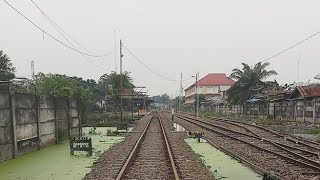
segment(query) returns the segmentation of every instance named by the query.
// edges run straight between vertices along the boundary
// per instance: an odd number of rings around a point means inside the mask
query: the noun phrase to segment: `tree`
[[[96,101],[95,100],[95,96],[93,91],[73,78],[69,77],[65,75],[55,74],[47,74],[39,73],[35,81],[30,81],[26,83],[20,91],[26,92],[34,94],[35,92],[35,87],[37,91],[37,95],[56,96],[68,96],[77,97],[81,99],[81,111],[82,115],[84,115],[92,108]]]
[[[15,68],[11,62],[10,58],[5,54],[2,52],[4,51],[0,51],[0,81],[7,81],[13,79],[15,76]]]
[[[117,90],[120,89],[120,81],[121,75],[116,73],[117,72],[112,72],[109,74],[107,73],[101,76],[98,81],[98,88],[105,90],[107,85],[112,85],[113,89]],[[133,86],[132,82],[132,78],[130,77],[129,72],[124,72],[122,75],[122,88],[130,88]]]
[[[99,78],[97,87],[102,93],[104,98],[105,97],[108,95],[111,98],[114,103],[120,107],[120,91],[124,89],[130,89],[134,87],[132,80],[132,79],[129,72],[125,72],[121,75],[116,73],[117,72],[112,72],[109,74],[107,73],[103,75]],[[123,99],[123,107],[130,105],[131,99]],[[112,86],[112,89],[108,89],[108,86]],[[120,82],[120,78],[122,81],[122,87],[120,83]]]
[[[277,75],[277,72],[273,70],[266,70],[266,68],[271,64],[267,62],[263,63],[259,62],[254,67],[250,67],[247,63],[242,63],[243,67],[242,70],[236,68],[232,70],[232,74],[229,76],[232,78],[238,81],[227,91],[228,97],[228,102],[231,104],[243,103],[248,99],[249,99],[252,94],[255,87],[260,87],[258,86],[264,87],[268,85],[261,80],[263,80],[273,75]]]
[[[154,103],[165,104],[169,102],[170,101],[170,97],[166,94],[164,94],[160,95],[154,96],[150,99],[152,99]]]

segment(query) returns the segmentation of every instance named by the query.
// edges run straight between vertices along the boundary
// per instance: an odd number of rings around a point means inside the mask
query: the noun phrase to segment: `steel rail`
[[[244,124],[247,125],[249,124],[243,123],[239,123],[239,124],[236,122],[232,122],[234,121],[229,122],[229,120],[224,120],[226,119],[221,120],[219,119],[218,121],[229,124],[231,124],[238,127],[242,128],[248,131],[258,137],[265,140],[268,140],[264,137],[263,137],[257,133],[247,127],[244,126]],[[288,145],[273,141],[274,140],[269,140],[270,141],[284,147],[289,148],[300,151],[311,154],[314,156],[318,157],[319,154],[315,152],[307,150],[301,148],[295,147]],[[301,144],[306,146],[310,148],[317,149],[312,146],[310,147],[309,145],[305,145],[305,144],[300,142],[299,144]],[[284,138],[281,136],[280,136],[280,137]],[[290,141],[293,142],[295,141]]]
[[[230,121],[235,123],[244,124],[253,127],[270,132],[271,133],[291,141],[296,143],[297,141],[293,139],[295,139],[299,140],[298,143],[302,144],[309,147],[320,151],[320,148],[316,147],[306,143],[307,142],[316,145],[320,146],[320,144],[318,143],[304,138],[298,137],[293,136],[289,134],[284,134],[286,135],[280,134],[280,133],[270,129],[264,127],[259,125],[254,125],[246,122],[242,122],[234,120],[229,119],[217,118],[209,118],[213,120],[215,120],[216,119],[222,121]],[[289,137],[291,138],[288,138]]]
[[[129,166],[133,159],[133,158],[137,152],[142,140],[146,135],[147,130],[149,127],[153,118],[155,117],[154,113],[152,117],[143,131],[141,135],[135,144],[135,145],[127,159],[125,163],[122,167],[119,173],[116,178],[116,180],[121,180],[125,174]],[[159,120],[161,128],[161,131],[163,135],[165,141],[166,147],[168,153],[169,159],[170,157],[170,162],[174,176],[175,180],[179,180],[179,178],[177,170],[172,154],[169,143],[167,139],[166,133],[163,126],[160,116],[159,115]]]
[[[219,118],[210,119],[213,120],[219,121],[231,124],[245,129],[254,135],[254,136],[240,132],[216,125],[209,122],[198,120],[192,117],[191,117],[180,115],[181,116],[191,118],[195,120],[199,121],[208,125],[212,126],[231,132],[237,133],[248,136],[249,137],[255,138],[255,137],[269,142],[276,146],[283,146],[279,148],[281,148],[286,151],[290,153],[294,153],[296,155],[301,157],[302,158],[308,160],[306,161],[311,161],[312,164],[315,164],[320,166],[320,163],[318,162],[295,153],[287,149],[288,148],[300,151],[311,154],[316,157],[319,157],[319,154],[311,151],[295,147],[288,145],[282,144],[278,142],[274,142],[273,140],[269,140],[268,138],[265,138],[254,132],[248,128],[243,126],[242,124],[248,125],[259,129],[264,128],[261,130],[266,130],[266,131],[274,134],[283,138],[285,138],[286,137],[278,133],[263,127],[260,128],[260,126],[252,125],[248,123],[240,122],[237,125],[238,121],[231,120]],[[300,141],[300,142],[295,141],[291,139],[287,138],[287,140],[292,142],[301,144],[314,149],[320,151],[318,148],[305,143]]]
[[[152,116],[142,133],[138,140],[137,141],[131,152],[126,160],[125,164],[122,167],[116,178],[116,180],[121,180],[124,175],[129,165],[132,160],[134,155],[135,155],[139,145],[140,145],[140,143],[145,136],[146,134],[146,132],[151,123],[152,120],[154,116],[153,114]]]
[[[160,124],[162,131],[162,132],[166,145],[167,150],[170,160],[171,165],[174,175],[175,180],[179,180],[179,178],[177,170],[172,154],[169,142],[168,142],[166,133],[164,129],[162,121],[160,115],[159,117]]]
[[[201,122],[200,120],[197,120],[190,117],[187,117],[175,115],[175,116],[187,121],[191,123],[201,127],[208,130],[227,137],[241,142],[248,145],[261,150],[269,153],[274,154],[283,158],[297,163],[305,166],[311,169],[313,169],[317,171],[318,172],[320,172],[320,166],[310,164],[287,156],[261,147],[253,144],[241,139],[230,135],[216,130],[214,129],[198,123],[196,122],[194,122],[197,121]],[[282,147],[280,147],[280,148],[284,150],[292,153],[293,154],[297,154],[295,153],[294,153],[289,150]],[[196,121],[193,121],[189,119],[194,119]],[[205,121],[201,123],[204,123],[205,125]],[[304,157],[302,157],[305,159],[308,159]],[[238,133],[240,132],[235,132]],[[207,123],[206,125],[208,125]],[[280,146],[276,146],[278,147]]]
[[[232,133],[236,133],[249,137],[261,140],[268,142],[273,145],[289,153],[299,157],[300,158],[315,166],[320,167],[320,163],[317,161],[315,161],[299,154],[295,152],[293,152],[286,148],[296,149],[295,150],[303,151],[307,153],[311,154],[315,156],[319,156],[316,153],[304,150],[302,150],[299,148],[293,147],[288,145],[280,144],[276,142],[270,140],[266,138],[261,137],[258,135],[253,136],[240,132],[236,131],[223,127],[205,121],[199,120],[198,119],[186,116],[181,115],[179,115],[183,117],[192,119],[205,124],[211,126],[222,129],[228,131]]]

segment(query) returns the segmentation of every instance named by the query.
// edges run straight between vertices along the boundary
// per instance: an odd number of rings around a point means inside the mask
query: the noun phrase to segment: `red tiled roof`
[[[235,84],[235,81],[230,78],[225,75],[227,74],[221,73],[212,73],[207,75],[198,81],[198,85],[201,86],[230,86]]]
[[[235,81],[230,78],[225,75],[227,74],[221,73],[212,73],[207,75],[198,81],[198,85],[201,86],[230,86],[235,84]]]
[[[307,97],[320,97],[320,86],[298,86],[297,88],[302,95],[306,98]]]

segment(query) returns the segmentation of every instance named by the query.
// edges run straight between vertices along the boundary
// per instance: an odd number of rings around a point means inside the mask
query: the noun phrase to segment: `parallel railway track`
[[[181,115],[175,115],[179,118],[209,131],[214,134],[216,138],[222,138],[218,141],[222,142],[224,141],[230,143],[239,143],[244,144],[254,150],[255,153],[261,153],[265,159],[280,159],[281,163],[288,168],[288,171],[292,171],[298,174],[305,174],[302,176],[308,177],[312,177],[319,174],[320,170],[320,166],[318,154],[318,149],[316,145],[312,143],[306,143],[301,140],[297,141],[291,137],[289,137],[290,140],[285,139],[283,136],[279,136],[275,133],[268,130],[263,130],[264,133],[255,131],[251,129],[245,125],[234,122],[227,122],[221,119],[217,122],[211,122],[197,119],[193,117]]]

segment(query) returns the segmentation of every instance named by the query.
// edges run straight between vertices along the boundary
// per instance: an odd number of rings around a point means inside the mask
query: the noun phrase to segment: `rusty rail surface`
[[[139,147],[143,140],[150,125],[152,120],[155,116],[153,113],[152,117],[146,126],[131,152],[116,178],[116,180],[122,180],[130,164],[133,160],[135,155],[139,152]],[[167,138],[166,133],[163,127],[161,119],[159,118],[160,124],[162,131],[163,136],[165,141],[167,152],[170,159],[170,162],[174,176],[175,180],[179,180],[179,178],[177,170],[175,164]]]

